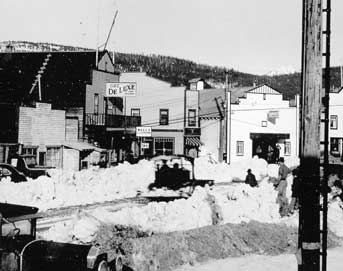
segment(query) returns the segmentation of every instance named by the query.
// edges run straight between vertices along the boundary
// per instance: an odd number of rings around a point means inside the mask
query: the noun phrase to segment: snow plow
[[[214,184],[214,180],[200,180],[195,178],[194,169],[194,158],[188,156],[182,155],[160,155],[149,159],[154,162],[155,168],[155,181],[149,187],[150,190],[156,188],[165,188],[173,190],[178,190],[184,188],[190,188],[190,192],[191,194],[196,186],[203,186],[207,185],[211,186]]]
[[[40,216],[37,212],[39,208],[4,203],[0,203],[0,271],[95,271],[107,271],[111,270],[122,271],[123,265],[123,260],[120,254],[109,253],[105,252],[99,247],[90,245],[63,243],[36,239],[36,223]]]

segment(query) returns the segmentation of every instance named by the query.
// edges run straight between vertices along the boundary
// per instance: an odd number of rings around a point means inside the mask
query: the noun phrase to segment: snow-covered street
[[[184,266],[174,271],[225,271],[229,270],[240,271],[284,271],[297,270],[297,262],[296,258],[294,254],[284,254],[276,256],[260,255],[248,255],[243,257],[229,258],[221,260],[211,261],[201,264],[197,264],[193,266]],[[327,270],[334,271],[338,271],[343,270],[343,263],[342,259],[343,251],[343,247],[339,247],[328,250],[328,261]]]

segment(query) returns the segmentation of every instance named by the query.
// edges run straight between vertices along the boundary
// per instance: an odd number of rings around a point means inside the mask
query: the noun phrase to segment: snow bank
[[[3,202],[35,206],[42,210],[69,206],[74,205],[80,205],[107,201],[122,198],[137,196],[137,191],[146,190],[148,185],[154,180],[154,172],[153,163],[143,160],[137,164],[133,165],[126,163],[120,164],[115,167],[104,169],[100,169],[96,167],[90,169],[77,172],[68,172],[60,170],[54,170],[50,172],[51,177],[42,176],[35,180],[29,180],[28,182],[14,183],[8,181],[4,182],[0,182],[0,201]]]
[[[35,180],[31,180],[21,183],[13,183],[8,179],[4,180],[0,182],[0,201],[11,203],[36,206],[41,210],[71,206],[72,205],[82,205],[113,200],[123,198],[136,196],[139,190],[144,193],[148,192],[147,186],[154,181],[154,162],[143,160],[136,164],[132,165],[128,163],[124,163],[112,168],[100,169],[96,167],[78,172],[55,170],[50,171],[51,177],[42,176]],[[267,176],[273,176],[277,175],[277,165],[267,165],[266,161],[255,157],[242,162],[230,165],[223,163],[218,163],[208,156],[202,156],[195,160],[195,175],[197,179],[214,179],[216,183],[220,183],[224,182],[228,183],[234,180],[245,180],[247,168],[251,168],[258,181]],[[162,196],[169,191],[160,190],[154,194],[161,192]]]

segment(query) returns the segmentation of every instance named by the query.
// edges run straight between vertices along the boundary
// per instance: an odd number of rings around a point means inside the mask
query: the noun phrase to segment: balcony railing
[[[102,126],[116,128],[129,128],[139,126],[141,125],[141,117],[139,116],[131,116],[119,115],[97,114],[93,114],[87,113],[85,117],[85,125],[94,126]]]

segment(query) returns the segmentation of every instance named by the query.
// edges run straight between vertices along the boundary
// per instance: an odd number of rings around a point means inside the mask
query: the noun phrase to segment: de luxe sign
[[[118,82],[114,83],[106,83],[106,97],[121,97],[132,96],[136,96],[137,86],[136,82]]]

